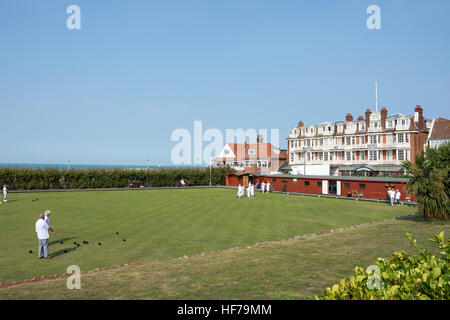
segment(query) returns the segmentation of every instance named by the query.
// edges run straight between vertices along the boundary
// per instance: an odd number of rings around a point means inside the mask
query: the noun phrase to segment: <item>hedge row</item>
[[[54,168],[40,169],[10,168],[0,168],[0,184],[7,184],[8,190],[56,189],[111,188],[115,188],[128,187],[131,183],[135,187],[143,186],[146,187],[159,187],[178,186],[181,179],[184,179],[189,186],[209,185],[210,177],[210,172],[209,168],[186,168],[142,170],[124,169],[52,169]],[[212,170],[212,184],[215,185],[219,184],[224,185],[226,181],[226,175],[233,170],[228,168],[214,167]]]

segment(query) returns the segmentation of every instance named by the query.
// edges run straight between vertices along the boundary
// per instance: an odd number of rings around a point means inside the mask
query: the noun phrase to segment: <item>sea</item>
[[[147,166],[145,165],[107,164],[82,164],[70,163],[70,165],[67,163],[63,164],[49,163],[0,163],[0,168],[4,167],[11,168],[17,168],[40,169],[50,168],[65,169],[127,169],[134,169],[136,170],[147,169]],[[184,166],[162,165],[149,165],[148,169],[171,168],[183,168],[196,167],[194,166]]]

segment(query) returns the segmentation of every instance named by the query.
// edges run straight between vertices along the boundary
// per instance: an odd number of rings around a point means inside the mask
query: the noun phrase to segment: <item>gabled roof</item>
[[[431,131],[430,135],[430,139],[443,139],[450,138],[450,120],[442,118],[438,118],[440,119],[436,119]]]
[[[216,161],[231,160],[237,161],[254,160],[283,160],[287,159],[287,151],[278,148],[270,143],[248,144],[232,143],[228,143],[224,146],[224,150],[228,146],[234,154],[229,156],[224,156],[221,151],[218,157],[214,158],[213,161],[218,162]]]

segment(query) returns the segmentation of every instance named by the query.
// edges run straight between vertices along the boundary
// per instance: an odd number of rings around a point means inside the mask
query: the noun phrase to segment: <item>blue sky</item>
[[[290,130],[301,119],[307,124],[344,120],[347,112],[362,116],[366,108],[374,108],[374,81],[379,80],[380,104],[392,112],[412,114],[416,104],[423,105],[425,118],[450,117],[450,1],[390,0],[314,0],[303,1],[231,0],[224,1],[198,0],[135,1],[49,0],[42,1],[0,0],[0,118],[2,130],[0,162],[61,163],[70,159],[72,163],[144,164],[147,158],[154,164],[170,164],[170,152],[175,143],[169,140],[174,129],[183,128],[193,131],[193,121],[202,120],[204,129],[215,128],[224,131],[228,128],[279,129],[283,147]],[[81,30],[66,29],[66,8],[73,3],[81,7]],[[373,4],[381,7],[381,30],[367,30],[367,7]]]

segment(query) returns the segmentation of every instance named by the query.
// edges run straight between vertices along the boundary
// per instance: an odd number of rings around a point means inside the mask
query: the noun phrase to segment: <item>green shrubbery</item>
[[[348,281],[344,279],[330,288],[326,289],[323,295],[315,298],[322,300],[366,300],[370,299],[385,300],[403,299],[414,300],[426,300],[433,299],[446,300],[450,299],[450,238],[445,241],[444,231],[429,240],[437,244],[440,250],[440,259],[429,253],[423,248],[417,247],[416,240],[412,240],[412,236],[409,232],[407,235],[415,248],[418,254],[411,255],[403,251],[395,252],[391,258],[387,259],[378,258],[375,262],[375,266],[368,267],[373,271],[367,273],[360,267],[355,267],[355,276],[351,277]]]
[[[135,186],[156,187],[177,186],[182,177],[190,186],[209,185],[210,177],[210,173],[209,168],[185,168],[146,170],[120,169],[71,169],[73,170],[46,169],[0,168],[0,184],[7,184],[9,190],[53,189],[61,189],[108,188],[117,188],[126,187],[131,183]],[[219,184],[224,186],[226,179],[226,175],[232,170],[228,168],[214,167],[212,170],[212,184],[215,185]]]

